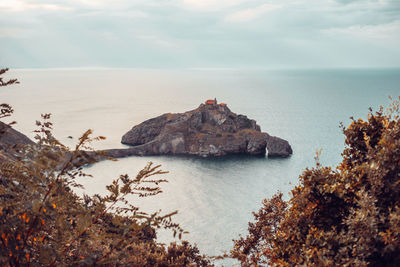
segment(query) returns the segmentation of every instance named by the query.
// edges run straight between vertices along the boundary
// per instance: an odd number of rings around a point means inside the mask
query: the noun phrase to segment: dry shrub
[[[400,136],[399,101],[394,101],[385,114],[382,108],[374,114],[370,108],[367,120],[353,120],[349,127],[342,127],[346,138],[346,147],[342,155],[344,160],[335,168],[321,166],[317,159],[317,166],[312,169],[306,169],[299,178],[301,183],[292,190],[291,199],[286,202],[282,200],[282,194],[278,194],[269,200],[264,200],[263,206],[258,213],[254,213],[255,223],[249,223],[249,234],[236,240],[230,256],[239,260],[243,266],[257,266],[267,264],[274,266],[399,266],[400,262]]]
[[[150,163],[133,178],[123,174],[106,187],[109,192],[106,196],[97,195],[80,197],[71,189],[82,186],[75,181],[78,176],[88,176],[74,162],[81,157],[83,149],[87,149],[92,141],[104,139],[103,137],[92,138],[90,130],[83,134],[74,150],[70,150],[53,137],[49,113],[45,114],[42,121],[37,121],[36,144],[14,144],[0,145],[0,265],[5,266],[31,265],[36,266],[90,266],[98,265],[161,266],[207,266],[211,264],[207,258],[199,254],[198,248],[185,241],[166,245],[157,243],[156,230],[160,228],[169,229],[180,238],[184,231],[170,219],[176,212],[164,215],[159,212],[151,214],[142,211],[127,200],[128,196],[148,197],[161,193],[160,184],[167,181],[155,177],[167,173]],[[0,118],[11,115],[13,109],[8,105],[2,104]],[[8,134],[9,125],[1,124],[5,130],[0,133],[0,140]],[[0,78],[0,85],[8,85],[18,82],[15,80],[4,82]],[[7,71],[1,70],[0,75]]]

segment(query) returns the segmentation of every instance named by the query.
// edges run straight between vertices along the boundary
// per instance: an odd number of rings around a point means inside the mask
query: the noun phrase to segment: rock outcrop
[[[34,155],[35,154],[29,153],[36,150],[40,147],[25,135],[6,124],[0,121],[0,160],[8,161],[12,161],[28,159],[33,159]],[[60,164],[56,169],[61,169],[66,161],[71,161],[72,165],[78,167],[87,164],[94,163],[105,158],[102,153],[98,153],[91,151],[80,151],[74,155],[74,159],[71,160],[72,152],[64,150],[60,147],[58,147],[59,151],[62,152],[59,156]]]
[[[20,155],[19,151],[24,148],[28,145],[32,146],[36,144],[26,136],[8,125],[0,121],[0,159],[9,159],[16,160]]]
[[[293,152],[291,147],[289,143],[285,140],[275,136],[271,136],[266,133],[265,132],[265,136],[267,141],[266,149],[267,148],[269,158],[270,157],[286,157],[290,156]]]
[[[22,144],[31,145],[36,144],[31,140],[25,135],[14,129],[8,125],[0,121],[0,144],[1,146],[12,145]]]
[[[193,155],[205,157],[214,156],[221,156],[233,154],[265,155],[268,151],[268,156],[279,157],[286,157],[292,154],[292,149],[287,141],[277,137],[270,136],[269,134],[261,132],[260,127],[255,120],[250,119],[243,115],[238,115],[234,113],[225,105],[214,104],[201,104],[197,109],[183,113],[174,114],[168,113],[146,121],[134,127],[123,136],[121,142],[133,147],[126,149],[107,150],[107,155],[114,157],[119,157],[133,155],[164,155],[168,154],[185,155]]]

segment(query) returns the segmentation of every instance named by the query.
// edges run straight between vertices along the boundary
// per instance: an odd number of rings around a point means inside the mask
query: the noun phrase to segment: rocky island
[[[118,158],[136,155],[142,156],[149,155],[191,155],[203,157],[213,157],[236,154],[261,155],[266,154],[270,157],[289,157],[292,153],[292,149],[287,141],[278,137],[272,136],[265,132],[261,132],[260,126],[255,121],[244,116],[233,113],[225,103],[217,104],[216,100],[209,100],[195,109],[182,113],[167,113],[155,118],[150,119],[135,126],[123,136],[121,142],[131,146],[130,148],[112,149],[97,151],[80,151],[79,155],[72,161],[75,166],[79,166],[98,161],[107,157]],[[0,122],[0,159],[17,159],[20,155],[17,151],[27,145],[35,147],[37,145],[23,134]],[[70,158],[73,154],[66,152],[66,159]]]
[[[117,157],[133,155],[192,155],[206,157],[221,156],[235,154],[264,155],[267,154],[272,157],[287,157],[292,154],[292,149],[288,142],[278,137],[271,136],[267,133],[261,131],[260,127],[255,120],[250,119],[243,115],[239,115],[232,112],[225,103],[218,104],[216,100],[208,100],[203,104],[193,110],[182,113],[167,113],[155,118],[150,119],[135,126],[123,136],[121,142],[133,147],[126,149],[117,149],[107,151],[110,156]]]

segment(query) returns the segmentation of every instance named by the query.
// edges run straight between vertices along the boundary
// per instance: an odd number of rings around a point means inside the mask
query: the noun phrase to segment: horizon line
[[[196,70],[203,71],[211,70],[220,71],[229,70],[233,71],[238,70],[268,70],[272,71],[289,70],[339,70],[350,69],[354,70],[359,69],[367,70],[382,69],[400,69],[400,65],[398,66],[381,66],[377,67],[369,66],[343,66],[321,67],[315,66],[317,67],[117,67],[95,66],[64,67],[0,67],[3,68],[8,68],[10,71],[15,70],[25,70],[29,71],[52,70],[56,71],[61,70],[134,70],[132,69],[141,70]]]

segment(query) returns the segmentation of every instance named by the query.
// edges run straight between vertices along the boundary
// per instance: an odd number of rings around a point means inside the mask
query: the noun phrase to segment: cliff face
[[[4,123],[0,121],[0,160],[9,161],[33,159],[34,155],[30,152],[39,148],[36,143],[23,134]],[[73,156],[76,157],[71,161],[72,165],[76,167],[97,162],[98,161],[104,159],[104,156],[95,154],[97,152],[89,151],[82,151]],[[71,152],[58,147],[59,151],[63,153],[59,155],[60,165],[56,168],[61,169],[65,162],[70,160],[72,156]],[[50,159],[54,161],[54,158]]]
[[[10,127],[6,124],[0,121],[0,158],[5,159],[17,159],[20,155],[19,150],[24,148],[27,145],[35,145],[35,143],[26,136]]]
[[[269,156],[275,156],[286,157],[292,154],[292,150],[288,142],[277,137],[273,137],[261,131],[255,120],[248,119],[245,115],[238,115],[234,113],[226,106],[214,104],[201,104],[197,109],[183,113],[173,114],[168,113],[146,121],[134,127],[123,136],[121,142],[133,146],[125,151],[128,155],[132,154],[143,155],[182,154],[201,156],[203,157],[214,156],[221,156],[231,154],[265,155],[267,148]],[[116,154],[125,153],[122,151],[113,150]]]

